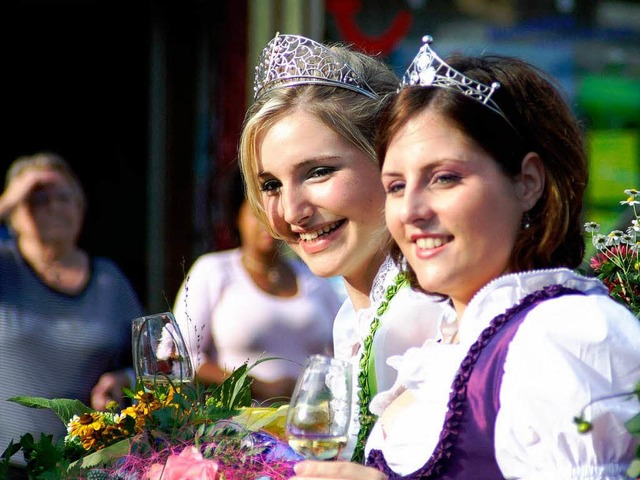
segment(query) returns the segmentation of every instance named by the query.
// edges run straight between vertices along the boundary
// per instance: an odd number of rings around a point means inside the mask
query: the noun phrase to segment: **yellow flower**
[[[82,437],[90,434],[103,428],[104,426],[100,414],[95,413],[90,414],[86,413],[79,417],[74,417],[71,422],[70,434]]]

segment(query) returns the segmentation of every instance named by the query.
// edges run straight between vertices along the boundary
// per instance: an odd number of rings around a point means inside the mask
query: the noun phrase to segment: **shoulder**
[[[238,273],[240,265],[240,253],[238,249],[220,251],[205,253],[197,258],[185,274],[180,291],[182,292],[187,288],[192,291],[195,291],[212,299],[218,297],[218,293],[224,285],[238,281]]]
[[[117,263],[113,260],[107,257],[99,256],[94,257],[90,257],[90,263],[94,273],[95,274],[100,276],[107,275],[115,277],[127,278]]]
[[[16,257],[14,255],[14,250],[8,242],[0,242],[0,262],[5,263],[11,259]]]
[[[205,253],[197,258],[189,269],[189,274],[198,273],[204,273],[208,275],[214,275],[216,271],[220,271],[221,268],[225,267],[228,269],[229,265],[234,264],[239,261],[240,252],[236,249],[231,250],[226,250],[222,251]]]
[[[500,392],[500,408],[496,429],[496,446],[501,464],[514,466],[537,463],[532,459],[544,454],[549,460],[546,464],[565,465],[609,463],[620,460],[613,457],[625,451],[631,443],[631,436],[625,431],[624,422],[637,413],[638,404],[636,400],[625,397],[612,398],[611,394],[633,390],[640,375],[640,323],[632,313],[606,295],[593,294],[589,295],[567,295],[542,302],[529,311],[509,346],[504,367],[504,375]],[[572,419],[592,400],[609,396],[609,400],[594,404],[588,414],[593,420],[594,430],[588,435],[580,435]],[[620,442],[615,448],[611,448],[613,438]],[[558,445],[566,445],[565,449],[558,449]]]
[[[528,313],[510,345],[507,360],[511,370],[533,380],[534,376],[543,384],[553,378],[577,378],[584,379],[598,375],[615,382],[614,377],[633,382],[640,373],[640,321],[626,308],[605,295],[567,295],[540,303]]]
[[[549,337],[570,344],[577,342],[598,344],[602,342],[622,341],[626,338],[636,342],[640,342],[640,321],[625,307],[604,294],[569,294],[542,302],[531,310],[521,328],[524,333],[541,337]]]
[[[98,277],[100,284],[105,285],[108,283],[114,284],[114,282],[120,285],[125,285],[127,289],[132,289],[129,278],[127,276],[121,268],[113,259],[98,256],[96,257],[90,257],[90,263],[92,271],[92,276]]]

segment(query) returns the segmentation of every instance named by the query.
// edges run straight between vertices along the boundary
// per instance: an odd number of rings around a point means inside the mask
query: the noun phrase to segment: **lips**
[[[301,241],[308,242],[312,242],[338,228],[345,222],[342,220],[337,222],[333,222],[315,231],[311,232],[300,233],[299,236]]]
[[[440,247],[448,243],[452,240],[452,237],[429,237],[425,238],[419,238],[415,240],[416,245],[419,249],[428,250]]]

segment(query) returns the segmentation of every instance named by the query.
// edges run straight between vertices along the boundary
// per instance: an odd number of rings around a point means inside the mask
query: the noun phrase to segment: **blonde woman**
[[[405,280],[389,257],[390,237],[384,222],[384,191],[379,180],[379,166],[373,145],[377,117],[386,96],[397,89],[398,79],[390,68],[378,59],[341,45],[326,46],[307,38],[294,35],[277,35],[263,50],[256,70],[255,101],[247,113],[240,143],[240,159],[247,183],[247,194],[255,212],[278,238],[282,238],[315,274],[325,277],[342,276],[348,296],[334,322],[334,354],[352,363],[355,376],[355,406],[350,440],[341,456],[362,462],[363,447],[374,418],[368,410],[369,399],[379,390],[389,388],[395,380],[395,372],[387,363],[388,358],[433,337],[438,319],[431,316],[434,299],[407,288]]]

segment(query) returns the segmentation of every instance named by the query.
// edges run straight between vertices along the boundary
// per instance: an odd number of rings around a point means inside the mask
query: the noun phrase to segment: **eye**
[[[281,182],[275,179],[270,179],[262,182],[260,186],[260,190],[268,195],[274,195],[279,192],[279,191],[282,186]]]
[[[392,196],[396,196],[400,194],[404,191],[405,185],[406,185],[404,181],[395,180],[395,181],[390,182],[385,188],[387,195]]]
[[[311,170],[309,174],[309,178],[320,178],[328,176],[333,173],[335,169],[331,167],[326,167],[322,166],[324,167],[318,167]]]
[[[449,173],[441,173],[434,175],[432,179],[432,183],[442,185],[452,185],[460,182],[462,177],[459,174]]]

